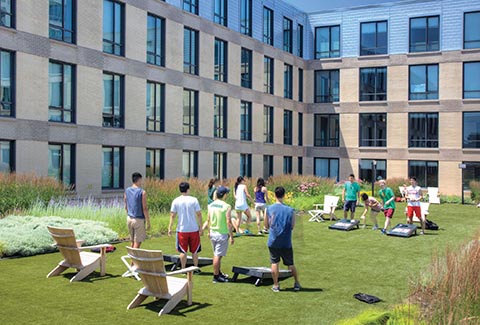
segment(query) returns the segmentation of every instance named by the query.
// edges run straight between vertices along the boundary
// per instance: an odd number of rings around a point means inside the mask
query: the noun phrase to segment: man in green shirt
[[[384,208],[384,214],[386,218],[384,228],[380,231],[384,234],[386,234],[386,232],[390,224],[391,219],[393,216],[395,209],[395,198],[394,193],[392,189],[388,187],[386,187],[386,181],[384,180],[380,180],[379,183],[381,190],[379,191],[379,195],[382,200],[383,200]]]
[[[355,180],[354,174],[349,174],[349,180],[345,182],[344,187],[342,193],[342,199],[344,203],[344,218],[347,218],[348,211],[351,211],[351,220],[354,220],[356,206],[358,203],[360,196],[360,186]]]

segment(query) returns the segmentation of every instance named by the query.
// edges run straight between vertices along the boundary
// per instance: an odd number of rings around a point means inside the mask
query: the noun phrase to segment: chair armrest
[[[76,240],[77,247],[79,247],[80,248],[83,244],[85,241],[86,240],[82,240],[78,239],[80,240]]]
[[[85,250],[95,248],[105,248],[111,246],[110,244],[98,244],[100,245],[86,246],[79,247],[79,250]]]
[[[195,271],[195,270],[199,270],[199,268],[194,266],[192,266],[190,267],[167,273],[165,274],[168,276],[180,274],[183,274]]]
[[[323,204],[313,204],[313,205],[317,210],[319,206],[323,206],[325,204],[321,203]]]

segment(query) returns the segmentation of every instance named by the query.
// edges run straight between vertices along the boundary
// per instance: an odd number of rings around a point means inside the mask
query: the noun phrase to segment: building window
[[[227,138],[227,120],[228,122],[227,113],[227,97],[220,96],[215,94],[214,99],[214,137],[219,138]]]
[[[227,178],[227,153],[221,152],[214,152],[213,157],[213,176],[219,179],[223,179]]]
[[[274,165],[273,156],[271,155],[264,155],[263,158],[263,178],[266,179],[267,179],[271,176],[273,176],[274,170]]]
[[[385,113],[364,113],[359,115],[359,128],[360,132],[359,139],[359,147],[386,147],[386,143],[387,127],[386,118],[387,118]]]
[[[289,110],[284,110],[284,120],[283,131],[284,129],[283,136],[283,143],[286,145],[292,145],[293,121],[293,112]]]
[[[12,52],[5,51],[1,50],[0,53],[0,117],[14,117],[14,56]]]
[[[267,143],[273,143],[274,127],[274,108],[270,106],[264,106],[264,142]]]
[[[252,36],[252,0],[241,0],[240,17],[240,32],[245,35],[250,36]]]
[[[263,42],[273,46],[274,42],[274,11],[266,7],[263,7]]]
[[[13,2],[16,0],[2,0],[0,4],[0,26],[3,26],[13,28],[14,26],[14,7],[15,3]]]
[[[299,24],[298,23],[297,30],[297,53],[299,57],[303,57],[303,52],[304,34],[304,30],[303,25]]]
[[[417,52],[438,51],[439,49],[440,30],[439,27],[439,16],[432,16],[428,17],[410,18],[410,52]]]
[[[327,147],[339,147],[339,114],[314,114],[314,146]]]
[[[70,43],[75,43],[75,22],[76,8],[74,8],[75,4],[75,0],[49,0],[49,38]]]
[[[155,15],[148,14],[147,23],[147,63],[160,66],[164,66],[165,47],[165,20],[162,18],[154,16]]]
[[[252,155],[250,154],[240,154],[240,176],[245,177],[252,177]]]
[[[284,64],[284,97],[290,99],[294,98],[293,97],[293,68],[292,66],[288,64]]]
[[[148,81],[147,80],[146,99],[146,127],[147,131],[160,132],[165,132],[165,107],[164,84]]]
[[[388,40],[387,25],[387,21],[379,21],[377,22],[373,22],[361,23],[361,45],[360,54],[361,56],[368,55],[373,55],[388,54]]]
[[[199,9],[199,1],[197,0],[183,0],[183,10],[198,15]]]
[[[476,161],[463,161],[462,163],[466,165],[466,167],[463,171],[463,189],[466,190],[471,190],[470,186],[470,182],[473,181],[480,181],[480,162]]]
[[[124,5],[119,2],[111,0],[104,0],[103,5],[103,52],[112,54],[117,55],[124,55]]]
[[[387,179],[386,166],[386,160],[359,159],[359,178],[364,181],[371,183],[372,181],[376,181],[380,179]],[[373,175],[373,162],[375,162],[375,175]]]
[[[228,49],[228,42],[215,38],[214,53],[214,79],[223,82],[227,82],[228,60],[228,55],[227,57]]]
[[[123,76],[115,74],[107,73],[103,73],[104,89],[104,96],[103,119],[103,126],[105,127],[124,128],[124,93]]]
[[[290,156],[284,156],[283,159],[283,174],[292,174],[292,157]]]
[[[325,178],[331,178],[336,180],[337,182],[339,179],[339,159],[335,158],[314,158],[314,172],[315,176]]]
[[[244,48],[242,48],[241,51],[241,86],[247,88],[252,88],[252,51]]]
[[[339,70],[316,70],[315,73],[314,88],[315,86],[315,103],[330,103],[339,101]]]
[[[480,98],[480,62],[464,62],[463,73],[464,77],[463,84],[463,99],[476,98]]]
[[[193,30],[185,27],[184,30],[184,72],[191,74],[198,75],[199,66],[198,61],[198,53],[199,49],[198,38],[198,31]]]
[[[360,101],[383,101],[387,100],[387,67],[378,67],[374,68],[360,68]]]
[[[164,149],[158,149],[146,148],[146,176],[148,177],[160,179],[164,179]]]
[[[480,48],[480,11],[475,12],[464,13],[464,48],[467,49],[476,48]]]
[[[480,149],[480,112],[463,112],[463,148],[471,148]]]
[[[103,154],[102,173],[102,189],[119,189],[123,187],[124,163],[124,155],[122,147],[108,147],[104,146],[102,149]]]
[[[14,141],[6,140],[0,140],[0,173],[9,173],[14,171],[15,169],[15,163],[14,156],[15,158],[14,149]]]
[[[215,0],[214,5],[214,22],[221,25],[226,26],[228,25],[227,15],[228,11],[228,1],[226,0]]]
[[[438,148],[438,130],[439,120],[438,113],[409,113],[409,148]]]
[[[415,65],[409,67],[409,100],[419,100],[438,99],[438,64],[432,64],[430,65]]]
[[[293,26],[292,20],[285,17],[283,19],[283,50],[290,53],[293,53]]]
[[[241,118],[240,138],[241,140],[250,141],[252,140],[252,104],[251,102],[241,101],[241,114],[240,118]]]
[[[298,112],[298,145],[301,146],[303,145],[303,113]]]
[[[298,157],[297,164],[297,169],[298,175],[303,175],[303,157]]]
[[[48,150],[49,148],[48,169],[48,176],[56,179],[61,182],[66,186],[72,186],[72,189],[75,182],[75,145],[71,144],[57,144],[49,143]]]
[[[198,135],[198,91],[188,89],[184,89],[183,94],[183,135]]]
[[[74,88],[75,90],[74,81],[74,69],[73,65],[49,61],[49,121],[70,123],[74,121]]]
[[[337,26],[315,27],[315,59],[330,58],[340,57],[340,27],[338,24]]]
[[[182,176],[186,178],[198,177],[198,152],[196,151],[183,151],[182,166]]]
[[[273,94],[274,92],[274,59],[270,58],[271,57],[264,56],[264,92],[268,94]]]
[[[409,176],[415,176],[419,185],[423,187],[438,187],[438,161],[429,161],[409,160],[408,163]]]
[[[298,100],[299,102],[303,102],[303,92],[304,76],[303,69],[299,68],[298,69]]]

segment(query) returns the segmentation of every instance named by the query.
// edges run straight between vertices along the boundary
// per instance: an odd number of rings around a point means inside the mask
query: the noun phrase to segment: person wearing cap
[[[229,188],[221,186],[216,189],[216,198],[208,207],[208,216],[207,221],[208,235],[211,241],[214,255],[213,260],[213,283],[221,283],[228,282],[228,276],[221,272],[221,261],[222,257],[226,256],[229,242],[233,245],[234,241],[232,230],[231,213],[231,205],[225,202],[226,195],[230,192]]]
[[[384,209],[383,211],[386,219],[385,220],[384,228],[380,231],[384,234],[386,234],[387,229],[389,228],[391,219],[393,216],[396,207],[395,202],[395,196],[393,190],[389,187],[386,186],[386,181],[384,180],[380,180],[379,183],[381,190],[379,191],[379,195],[383,202]]]

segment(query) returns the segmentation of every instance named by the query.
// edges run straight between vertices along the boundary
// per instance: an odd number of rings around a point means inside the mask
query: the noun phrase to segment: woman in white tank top
[[[247,203],[247,198],[251,200],[253,199],[248,192],[245,180],[242,176],[239,176],[235,184],[235,190],[234,194],[235,198],[235,207],[237,218],[236,222],[232,222],[237,234],[241,234],[242,233],[246,234],[250,234],[249,226],[251,219],[251,214],[249,208],[248,201]],[[247,217],[246,225],[247,229],[243,232],[240,227],[242,222],[242,216],[244,212]]]

